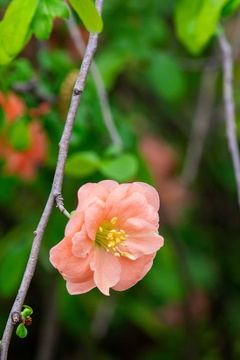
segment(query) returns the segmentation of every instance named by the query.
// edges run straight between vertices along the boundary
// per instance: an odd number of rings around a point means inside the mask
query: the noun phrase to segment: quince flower
[[[16,150],[10,143],[7,134],[12,125],[21,117],[27,114],[27,109],[23,100],[13,92],[10,92],[6,95],[0,92],[0,107],[3,109],[6,121],[5,127],[0,136],[0,158],[4,160],[4,164],[3,169],[6,175],[15,175],[26,181],[32,180],[36,177],[38,166],[43,164],[47,156],[47,136],[40,122],[35,117],[46,114],[49,110],[48,104],[44,103],[40,104],[37,108],[30,110],[34,118],[28,125],[28,129],[30,138],[30,144],[28,148],[23,150]]]
[[[31,143],[29,148],[21,151],[13,149],[11,145],[4,138],[0,138],[0,157],[3,157],[5,159],[4,170],[7,175],[15,175],[27,181],[32,180],[36,177],[37,171],[38,166],[42,164],[46,158],[47,152],[47,137],[45,132],[41,125],[37,120],[33,120],[29,125],[29,128]]]
[[[112,180],[105,180],[98,183],[89,183],[82,186],[78,192],[78,207],[66,226],[64,239],[50,250],[50,260],[53,266],[57,268],[67,282],[67,289],[70,294],[79,294],[84,293],[96,287],[105,295],[109,295],[109,288],[119,291],[126,290],[138,282],[151,268],[156,252],[163,244],[163,239],[158,233],[159,215],[158,217],[159,199],[157,191],[151,186],[145,183],[137,182],[126,184],[119,184]]]

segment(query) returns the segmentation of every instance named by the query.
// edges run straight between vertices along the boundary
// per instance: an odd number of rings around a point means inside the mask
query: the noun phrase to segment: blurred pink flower
[[[36,175],[38,166],[42,164],[46,158],[47,154],[47,136],[40,123],[34,120],[29,124],[29,128],[31,143],[29,148],[25,150],[18,151],[13,149],[11,145],[4,139],[0,139],[0,155],[5,159],[4,170],[6,174],[11,175],[16,175],[25,180],[33,180]]]
[[[4,111],[8,123],[12,123],[13,122],[18,118],[22,116],[26,113],[26,108],[25,104],[21,98],[14,93],[13,92],[9,92],[9,93],[5,95],[1,92],[0,93],[0,106]]]
[[[162,139],[145,133],[140,143],[140,149],[153,175],[157,189],[161,190],[161,201],[164,208],[167,222],[171,222],[173,224],[179,222],[184,214],[184,210],[192,198],[189,190],[178,174],[179,162],[177,151],[169,144]]]
[[[78,190],[78,205],[76,211],[67,224],[64,239],[50,250],[50,260],[53,266],[57,268],[67,282],[67,289],[70,294],[77,294],[84,293],[96,287],[105,295],[109,295],[110,288],[120,291],[128,289],[140,280],[151,268],[156,252],[163,244],[163,239],[158,233],[159,218],[158,214],[159,204],[159,197],[157,191],[148,184],[137,182],[129,184],[120,184],[111,180],[107,180],[97,183],[87,183]]]
[[[8,140],[7,133],[9,129],[19,118],[27,114],[27,109],[23,100],[13,92],[9,92],[7,95],[0,92],[0,106],[4,112],[6,123],[4,129],[1,133],[0,142],[0,156],[4,161],[3,171],[8,175],[16,175],[25,180],[33,180],[37,173],[37,169],[39,165],[43,164],[47,156],[47,135],[42,126],[35,118],[49,112],[50,108],[47,103],[42,103],[36,108],[30,110],[30,114],[34,119],[29,123],[28,128],[30,139],[30,144],[28,148],[23,150],[17,150],[12,147]]]

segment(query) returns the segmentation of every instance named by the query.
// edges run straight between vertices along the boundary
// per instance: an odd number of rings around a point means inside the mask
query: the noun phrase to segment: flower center
[[[116,216],[109,221],[105,222],[102,226],[100,226],[96,235],[95,241],[97,245],[99,245],[103,246],[106,251],[111,253],[115,256],[118,257],[123,256],[135,261],[135,257],[129,253],[121,250],[119,247],[120,246],[126,247],[127,245],[125,242],[129,236],[125,234],[125,231],[121,229],[122,230],[117,231],[114,227],[117,221],[117,220]]]

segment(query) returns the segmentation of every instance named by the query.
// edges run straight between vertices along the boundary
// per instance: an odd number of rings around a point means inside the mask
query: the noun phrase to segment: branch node
[[[75,96],[81,95],[83,91],[76,88],[74,88],[73,93]]]
[[[11,318],[12,318],[12,322],[15,324],[20,322],[22,321],[22,317],[20,313],[21,312],[13,312]]]
[[[58,194],[54,194],[56,206],[63,214],[69,218],[70,218],[70,214],[68,212],[64,207],[62,194],[60,193],[56,193]]]

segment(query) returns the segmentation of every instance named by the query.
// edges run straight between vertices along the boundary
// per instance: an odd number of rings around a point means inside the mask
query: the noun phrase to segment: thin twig
[[[100,302],[98,306],[94,315],[91,328],[91,332],[94,337],[99,340],[103,339],[105,337],[108,330],[113,317],[114,313],[116,309],[116,301],[112,298],[104,298],[102,302]]]
[[[239,153],[237,137],[236,133],[235,116],[235,108],[233,92],[233,56],[231,47],[223,32],[218,37],[219,42],[220,46],[223,56],[223,69],[224,85],[223,83],[224,91],[224,97],[225,117],[226,123],[228,144],[230,152],[232,159],[234,170],[237,186],[238,198],[239,208],[240,206],[240,157]]]
[[[64,215],[70,219],[71,215],[68,212],[64,207],[63,202],[63,198],[61,194],[57,194],[55,198],[56,206]]]
[[[90,68],[90,72],[92,76],[95,85],[99,100],[105,125],[108,131],[113,143],[117,146],[122,147],[123,145],[122,140],[120,136],[114,123],[111,111],[107,93],[105,87],[101,74],[97,65],[95,61],[93,60]],[[78,28],[74,19],[72,15],[67,23],[70,34],[76,48],[81,56],[83,56],[86,47],[81,35],[81,33]]]
[[[91,34],[88,43],[76,83],[74,88],[71,102],[67,118],[59,146],[59,152],[54,179],[51,191],[44,210],[36,230],[34,233],[34,238],[31,251],[24,275],[15,300],[9,315],[3,336],[0,348],[0,360],[7,360],[8,350],[14,326],[12,319],[12,314],[21,312],[29,286],[35,271],[42,238],[53,208],[56,198],[61,199],[61,192],[65,166],[68,150],[71,135],[77,110],[81,99],[89,69],[93,57],[97,47],[98,34]],[[96,0],[96,7],[101,14],[103,4],[103,0]]]
[[[39,86],[39,82],[37,78],[34,79],[27,82],[15,82],[12,88],[15,91],[19,93],[30,93],[32,94],[41,101],[48,102],[46,103],[52,104],[56,104],[57,100],[57,98],[58,97],[47,94],[45,94],[41,91],[41,87]]]
[[[39,333],[39,338],[38,345],[35,357],[35,360],[50,360],[54,358],[54,354],[58,338],[59,332],[59,327],[57,315],[57,308],[56,304],[57,298],[57,283],[56,278],[52,276],[48,285],[49,289],[44,293],[45,297],[44,298],[44,311],[42,317],[42,322]]]
[[[214,93],[218,72],[209,69],[209,63],[204,68],[201,80],[199,94],[197,103],[197,107],[193,121],[187,152],[183,169],[182,176],[185,182],[189,184],[193,183],[197,175],[205,141],[209,127],[214,99],[215,91]]]

